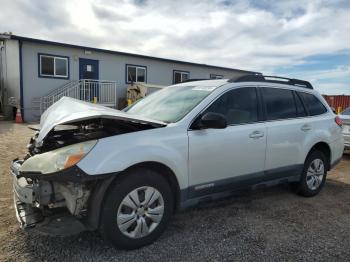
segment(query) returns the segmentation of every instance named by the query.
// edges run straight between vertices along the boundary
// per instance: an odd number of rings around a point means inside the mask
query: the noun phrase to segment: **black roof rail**
[[[188,79],[181,82],[180,83],[192,82],[196,81],[211,80],[215,80],[213,79],[208,79],[202,78],[204,79],[199,78],[197,79]]]
[[[267,76],[260,74],[248,74],[246,75],[240,76],[233,78],[229,79],[228,82],[264,82],[275,83],[291,85],[302,87],[310,89],[314,89],[310,82],[302,80],[283,77],[273,76]]]

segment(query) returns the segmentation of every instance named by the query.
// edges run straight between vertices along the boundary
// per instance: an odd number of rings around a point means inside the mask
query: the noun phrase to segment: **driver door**
[[[219,113],[225,116],[227,121],[227,127],[222,129],[210,129],[188,130],[189,144],[189,186],[190,184],[189,197],[191,198],[213,193],[229,190],[243,186],[256,183],[263,179],[265,161],[266,139],[266,128],[265,123],[259,121],[262,116],[259,107],[257,91],[255,87],[244,87],[236,89],[230,90],[224,93],[205,110],[201,115],[203,115],[207,112],[212,112]]]

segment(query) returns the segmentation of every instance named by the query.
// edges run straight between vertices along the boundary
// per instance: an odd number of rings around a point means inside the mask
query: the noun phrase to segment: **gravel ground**
[[[296,195],[286,186],[280,186],[263,190],[248,192],[238,196],[197,207],[175,215],[168,228],[159,240],[150,246],[135,251],[120,251],[103,242],[97,232],[87,232],[71,237],[51,237],[39,235],[33,231],[24,232],[18,228],[14,213],[11,195],[11,181],[8,171],[9,161],[25,152],[25,146],[32,133],[25,125],[17,125],[7,122],[0,122],[0,209],[0,261],[167,261],[233,261],[237,260],[254,261],[294,261],[298,260],[313,261],[349,261],[350,257],[350,178],[345,175],[350,173],[350,156],[344,154],[344,159],[330,175],[323,191],[315,198],[304,198]]]

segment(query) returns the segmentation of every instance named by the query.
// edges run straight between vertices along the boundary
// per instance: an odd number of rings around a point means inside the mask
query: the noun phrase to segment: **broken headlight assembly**
[[[22,165],[19,172],[39,172],[43,174],[47,174],[59,171],[70,167],[76,164],[94,147],[98,140],[91,140],[71,145],[54,150],[44,153],[35,155],[27,159]]]

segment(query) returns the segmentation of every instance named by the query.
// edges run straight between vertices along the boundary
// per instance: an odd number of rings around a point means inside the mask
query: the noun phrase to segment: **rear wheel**
[[[312,151],[309,155],[304,165],[302,176],[297,189],[297,192],[302,195],[308,197],[314,196],[320,192],[324,185],[326,180],[327,170],[327,163],[325,155],[320,151]]]
[[[173,212],[173,197],[171,188],[165,179],[159,174],[150,170],[141,168],[131,171],[120,179],[115,182],[108,194],[102,211],[101,228],[102,235],[109,241],[117,247],[124,249],[135,249],[151,243],[157,239],[163,232]]]

